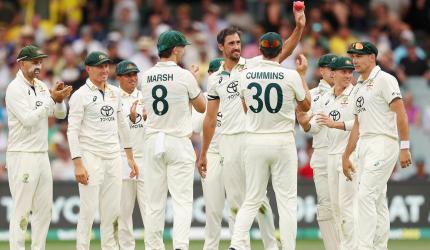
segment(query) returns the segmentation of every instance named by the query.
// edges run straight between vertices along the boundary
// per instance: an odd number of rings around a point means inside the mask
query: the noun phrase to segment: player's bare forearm
[[[203,129],[202,144],[201,153],[202,155],[206,155],[207,152],[210,144],[212,140],[213,136],[215,132],[216,124],[216,116],[214,117],[206,115],[203,124]]]
[[[304,28],[302,27],[298,27],[296,26],[293,32],[287,40],[285,40],[279,59],[279,61],[280,63],[284,61],[287,57],[289,57],[297,46],[300,41],[303,31]]]
[[[201,155],[206,155],[208,149],[212,139],[215,132],[216,125],[217,121],[217,115],[218,113],[220,100],[218,99],[209,101],[208,102],[206,115],[203,122],[203,131],[202,142]]]
[[[73,163],[75,167],[78,167],[83,166],[83,162],[81,157],[77,157],[73,159]]]
[[[345,151],[343,155],[344,160],[345,159],[349,159],[350,156],[355,149],[359,138],[359,124],[357,116],[355,117],[355,121],[351,131]]]
[[[397,124],[399,136],[401,143],[399,158],[400,158],[400,164],[402,168],[406,168],[412,164],[412,160],[411,155],[409,148],[409,133],[407,113],[406,113],[402,99],[398,98],[398,99],[393,100],[390,105],[390,109],[394,112],[396,113]],[[406,143],[406,145],[402,144]]]
[[[305,91],[305,98],[303,101],[299,102],[298,103],[298,108],[302,111],[306,112],[310,110],[311,106],[311,97],[309,89],[306,81],[304,75],[300,74],[301,79],[302,81],[302,85]]]
[[[409,136],[408,119],[407,115],[402,99],[399,98],[391,102],[390,107],[391,110],[396,113],[398,131],[399,133],[399,139],[402,141],[407,141],[409,140]]]
[[[127,160],[134,160],[134,158],[132,148],[125,148],[124,150],[126,154]]]
[[[308,132],[310,130],[311,126],[310,122],[311,118],[306,112],[303,112],[298,109],[296,109],[296,117],[299,124],[302,128],[305,131],[303,132]]]

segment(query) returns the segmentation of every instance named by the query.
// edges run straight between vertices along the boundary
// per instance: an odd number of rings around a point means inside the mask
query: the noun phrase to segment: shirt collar
[[[90,89],[90,90],[94,91],[98,90],[98,87],[88,78],[87,77],[86,84]]]
[[[378,74],[381,70],[381,69],[378,65],[374,67],[369,75],[368,79],[363,80],[361,74],[357,81],[360,84],[367,83],[369,81],[373,80]]]
[[[217,72],[216,71],[217,75],[224,74],[225,74],[224,72],[228,73],[229,76],[230,74],[229,72],[225,70],[224,65],[225,65],[225,61],[222,61],[220,66]],[[233,70],[238,67],[241,66],[242,68],[245,64],[246,66],[246,59],[242,57],[241,56],[238,62],[233,68]]]
[[[90,89],[90,90],[95,91],[99,90],[99,88],[88,78],[87,77],[86,84]],[[105,85],[105,89],[101,91],[108,92],[113,92],[113,89],[109,86],[111,85],[106,82]]]
[[[21,70],[20,70],[17,72],[17,76],[21,78],[21,81],[22,79],[25,83],[26,84],[31,87],[36,85],[37,83],[37,79],[35,79],[37,78],[33,79],[33,83],[32,83],[25,78]]]
[[[318,85],[319,88],[327,89],[327,90],[332,88],[328,82],[323,79],[321,79]]]
[[[336,98],[344,96],[349,96],[351,93],[354,87],[351,83],[339,96],[335,97],[334,91],[334,87],[333,86],[330,90],[330,94],[334,97]]]
[[[177,64],[175,62],[171,61],[160,61],[158,62],[157,62],[155,66],[177,66]]]
[[[121,91],[121,96],[124,97],[131,97],[136,98],[138,97],[138,93],[139,93],[136,87],[131,94],[129,94],[120,87]]]
[[[264,64],[266,64],[270,66],[280,66],[280,63],[278,62],[268,60],[262,59],[263,60],[259,63]]]

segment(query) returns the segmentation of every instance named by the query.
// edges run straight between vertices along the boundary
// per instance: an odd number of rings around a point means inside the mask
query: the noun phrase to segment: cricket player
[[[123,172],[122,177],[121,205],[118,223],[118,227],[119,245],[121,250],[135,250],[135,242],[133,232],[133,219],[132,217],[136,199],[137,199],[141,215],[143,220],[145,210],[144,199],[143,164],[143,144],[145,129],[144,119],[146,119],[145,115],[145,111],[143,107],[143,94],[137,89],[139,68],[132,61],[124,60],[117,64],[116,69],[117,78],[119,83],[120,91],[120,96],[122,103],[122,112],[129,124],[131,144],[133,149],[133,155],[139,169],[139,174],[136,178],[130,178],[130,169],[127,162],[125,151],[122,151]]]
[[[218,111],[216,128],[214,136],[209,147],[207,155],[208,161],[207,172],[200,172],[202,179],[202,186],[205,205],[206,222],[205,227],[205,241],[203,249],[206,250],[219,250],[219,245],[221,230],[221,224],[223,216],[223,211],[225,203],[225,190],[222,175],[222,168],[221,163],[222,159],[219,153],[218,144],[219,133],[222,125],[222,113]],[[203,125],[204,115],[195,111],[193,114],[193,131],[196,133],[201,134]],[[208,75],[210,75],[218,70],[223,60],[222,58],[216,58],[209,63]]]
[[[354,117],[353,113],[354,107],[354,102],[352,93],[354,88],[352,84],[352,74],[354,67],[351,58],[347,57],[337,57],[328,65],[332,71],[334,87],[322,97],[319,106],[318,114],[310,122],[311,126],[310,130],[316,133],[320,132],[323,125],[329,128],[326,131],[328,143],[327,154],[327,165],[328,187],[331,205],[337,229],[340,235],[340,250],[354,249],[354,233],[353,202],[355,196],[356,190],[355,182],[348,181],[342,174],[342,155],[345,149],[354,121]]]
[[[313,142],[312,146],[314,150],[312,154],[310,164],[313,170],[313,176],[317,197],[317,218],[321,234],[324,244],[326,250],[338,250],[340,245],[339,234],[335,224],[333,213],[331,206],[329,191],[329,185],[327,167],[327,150],[329,141],[327,139],[327,127],[323,126],[320,127],[320,131],[316,133],[315,130],[311,130],[310,119],[318,113],[321,100],[323,95],[329,91],[333,85],[333,81],[331,69],[329,65],[337,56],[333,54],[326,54],[321,56],[318,62],[319,70],[322,77],[317,87],[310,90],[312,104],[311,109],[308,113],[302,112],[297,112],[297,120],[305,132],[312,134],[313,138]]]
[[[407,117],[398,83],[395,77],[383,71],[376,65],[377,49],[372,43],[366,41],[353,43],[347,51],[351,56],[356,71],[360,74],[357,85],[354,90],[355,120],[349,139],[348,144],[342,158],[343,170],[348,179],[352,179],[352,172],[356,171],[349,159],[359,138],[360,144],[357,150],[358,165],[360,169],[357,199],[356,230],[357,245],[355,249],[364,250],[374,250],[387,249],[390,223],[386,194],[387,183],[399,156],[402,169],[411,165],[411,159]],[[400,137],[400,150],[398,142]]]
[[[173,232],[173,248],[184,250],[189,249],[189,238],[192,215],[193,187],[193,182],[195,163],[195,153],[190,138],[192,131],[191,104],[197,112],[204,113],[206,108],[206,102],[196,80],[191,72],[178,66],[184,54],[185,46],[190,44],[182,33],[175,31],[166,31],[160,35],[157,44],[160,60],[156,65],[143,74],[142,85],[143,101],[148,113],[144,143],[144,159],[145,173],[144,177],[146,206],[145,221],[145,249],[156,250],[164,249],[163,236],[167,190],[172,194],[174,217]]]
[[[310,94],[304,76],[307,66],[306,58],[302,54],[297,63],[297,71],[283,68],[279,63],[279,58],[282,47],[282,40],[280,35],[271,31],[263,35],[259,41],[259,47],[264,59],[254,67],[243,71],[239,83],[241,96],[243,96],[243,107],[246,113],[246,128],[247,134],[245,138],[244,154],[246,182],[246,192],[245,199],[239,210],[234,227],[234,231],[231,243],[231,249],[241,250],[247,249],[248,235],[256,214],[266,198],[267,186],[271,176],[279,211],[279,220],[281,235],[281,243],[282,249],[295,249],[295,242],[297,227],[297,176],[298,164],[294,133],[295,114],[294,109],[296,102],[302,111],[306,112],[310,109],[311,103]]]
[[[69,103],[70,109],[68,120],[69,124],[67,132],[72,159],[75,166],[75,177],[79,184],[80,204],[80,209],[77,227],[77,250],[88,250],[90,246],[91,229],[97,209],[100,213],[101,224],[100,228],[102,249],[119,249],[118,240],[118,219],[120,212],[121,189],[122,179],[122,165],[120,139],[124,148],[130,168],[130,177],[138,176],[138,168],[133,157],[132,145],[130,141],[130,131],[129,126],[122,112],[120,92],[116,87],[107,84],[110,60],[107,55],[101,52],[96,51],[89,54],[85,60],[85,68],[89,76],[84,85],[77,90],[72,96]]]
[[[22,48],[18,55],[17,60],[19,68],[15,78],[7,87],[5,99],[8,117],[8,123],[9,131],[6,158],[7,164],[9,185],[12,198],[12,208],[9,232],[9,238],[10,250],[25,250],[25,234],[31,213],[32,242],[31,249],[36,250],[44,250],[47,235],[52,213],[53,187],[52,173],[48,156],[48,117],[53,115],[59,119],[64,119],[68,113],[63,100],[70,95],[72,88],[64,86],[64,82],[57,82],[51,90],[38,77],[41,71],[43,59],[47,57],[38,47],[30,45]]]
[[[203,134],[202,147],[198,166],[201,172],[206,172],[207,159],[206,155],[216,126],[216,120],[219,107],[223,113],[223,125],[219,142],[219,147],[220,153],[223,158],[223,175],[227,198],[233,222],[245,196],[245,183],[244,162],[242,157],[243,151],[245,131],[245,114],[243,111],[238,89],[238,84],[241,72],[246,69],[254,66],[263,59],[261,56],[250,59],[241,58],[241,48],[240,31],[235,28],[227,28],[219,32],[217,37],[218,47],[223,53],[224,62],[218,71],[211,75],[208,80],[208,108],[203,127]],[[275,230],[272,211],[267,198],[266,198],[257,216],[259,223],[261,234],[265,249],[277,249],[277,243],[274,234]],[[294,11],[296,27],[290,38],[284,44],[278,60],[281,62],[290,55],[300,40],[301,34],[305,25],[305,16],[303,11]]]

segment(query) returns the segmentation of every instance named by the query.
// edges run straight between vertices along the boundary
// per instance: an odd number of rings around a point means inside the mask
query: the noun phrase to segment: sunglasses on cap
[[[280,44],[279,40],[271,40],[273,41],[265,40],[261,40],[260,43],[260,47],[265,48],[279,48],[281,44]]]
[[[364,49],[364,45],[360,42],[355,42],[357,43],[353,43],[350,48],[351,49],[359,50],[363,50]]]

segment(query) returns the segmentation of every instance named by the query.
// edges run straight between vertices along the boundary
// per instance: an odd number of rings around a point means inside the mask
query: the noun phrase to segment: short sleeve
[[[208,84],[207,88],[208,92],[208,96],[207,96],[209,101],[219,99],[219,95],[216,88],[219,81],[217,74],[218,73],[212,73],[208,78]]]
[[[201,91],[200,87],[198,85],[197,81],[193,75],[189,71],[185,71],[187,72],[186,77],[186,85],[189,97],[189,99],[193,100],[194,99],[198,97]]]
[[[298,72],[296,71],[290,71],[292,72],[291,76],[292,86],[294,90],[296,99],[298,101],[303,101],[305,98],[305,91],[302,84],[302,80]]]
[[[398,82],[397,81],[393,76],[389,75],[382,79],[381,86],[382,96],[385,101],[389,104],[395,99],[398,98],[402,98]]]

